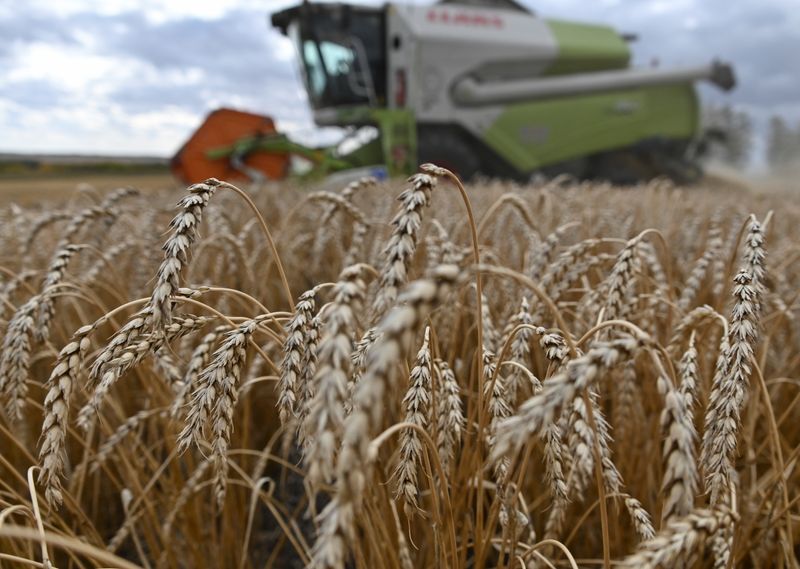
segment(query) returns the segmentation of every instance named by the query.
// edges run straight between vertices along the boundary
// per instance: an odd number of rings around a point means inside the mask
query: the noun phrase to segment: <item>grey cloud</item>
[[[267,38],[268,29],[265,14],[234,11],[217,20],[210,21],[190,18],[168,22],[158,25],[147,25],[139,14],[127,14],[128,23],[127,32],[107,38],[109,49],[137,57],[160,68],[176,68],[195,67],[247,76],[255,64],[259,67],[269,67],[275,60],[271,55]]]
[[[212,106],[232,99],[258,110],[267,110],[294,122],[306,123],[309,119],[304,97],[298,93],[296,72],[292,65],[278,59],[276,38],[268,23],[265,10],[248,12],[234,9],[215,21],[191,17],[154,24],[139,12],[128,12],[110,16],[79,12],[63,19],[45,18],[38,15],[22,14],[12,22],[0,22],[9,42],[19,46],[38,41],[61,45],[77,45],[81,37],[90,37],[96,53],[138,61],[152,67],[156,73],[114,86],[105,103],[121,106],[128,113],[137,114],[169,107],[177,107],[200,116]],[[44,81],[3,84],[0,77],[0,98],[10,100],[33,111],[43,109],[63,101],[63,92],[51,82]],[[183,72],[187,78],[177,82],[170,78]]]
[[[733,63],[739,80],[737,89],[728,95],[704,89],[707,98],[745,106],[786,107],[795,102],[800,91],[800,62],[795,54],[800,53],[800,28],[797,17],[793,15],[792,0],[783,2],[708,0],[699,1],[685,9],[662,9],[656,12],[651,3],[619,2],[615,4],[556,0],[525,1],[545,17],[554,14],[562,18],[604,22],[622,31],[638,33],[640,38],[632,47],[639,63],[646,64],[657,58],[662,66],[700,64],[717,57]]]
[[[278,57],[279,36],[268,24],[268,11],[277,5],[274,1],[265,3],[264,8],[251,10],[236,9],[213,21],[190,16],[154,23],[138,11],[106,16],[85,11],[60,19],[41,12],[30,12],[22,2],[13,19],[0,20],[0,65],[6,65],[30,43],[39,42],[61,45],[80,45],[88,37],[97,53],[140,61],[156,72],[115,86],[104,101],[94,101],[98,107],[115,105],[131,115],[176,107],[200,117],[214,105],[234,101],[296,125],[310,126],[310,115],[293,64]],[[800,27],[797,16],[791,17],[789,0],[782,6],[778,0],[702,0],[687,9],[669,9],[654,14],[653,3],[568,0],[524,0],[542,16],[605,22],[622,31],[640,33],[641,40],[632,46],[640,64],[657,57],[663,65],[702,63],[716,56],[734,62],[740,85],[731,95],[704,88],[700,91],[705,100],[727,101],[740,105],[764,120],[772,112],[785,112],[800,121],[800,63],[795,58],[800,51]],[[69,98],[58,86],[49,81],[23,82],[10,86],[0,77],[0,98],[38,113],[52,105],[82,104]],[[189,70],[189,80],[177,82],[170,77]],[[284,0],[281,5],[300,1]]]
[[[156,82],[155,84],[148,84],[136,83],[118,87],[112,92],[110,98],[116,103],[133,113],[141,113],[149,111],[158,106],[171,106],[184,108],[197,112],[201,111],[205,108],[208,92],[195,85],[174,85]]]
[[[3,37],[3,41],[0,45],[0,50],[11,50],[14,46],[38,41],[52,43],[75,43],[74,32],[62,20],[34,13],[29,13],[22,9],[16,12],[13,18],[0,18],[0,37]]]
[[[6,100],[18,105],[31,107],[41,109],[54,108],[64,103],[67,99],[68,95],[61,87],[46,80],[37,79],[35,80],[27,80],[15,82],[14,84],[4,84],[0,83],[0,100]]]
[[[637,22],[643,33],[642,48],[650,54],[661,54],[664,61],[704,61],[716,56],[725,59],[734,64],[739,80],[737,89],[728,96],[732,102],[750,105],[776,105],[794,100],[800,87],[800,64],[793,54],[800,53],[800,30],[796,29],[788,15],[775,7],[756,3],[738,3],[713,1],[701,3],[693,17],[697,23],[692,29],[680,28],[679,18],[642,18]]]
[[[271,78],[294,81],[293,69],[278,60],[265,10],[259,11],[233,10],[217,20],[205,20],[191,17],[154,24],[138,11],[109,16],[90,13],[78,13],[63,19],[49,18],[22,13],[12,21],[0,21],[0,32],[7,41],[3,43],[6,50],[11,44],[22,45],[36,41],[59,44],[76,44],[81,34],[90,36],[98,53],[131,57],[151,65],[160,70],[179,70],[200,69],[206,74],[208,83],[224,88],[236,86],[243,89],[255,83],[265,83]]]

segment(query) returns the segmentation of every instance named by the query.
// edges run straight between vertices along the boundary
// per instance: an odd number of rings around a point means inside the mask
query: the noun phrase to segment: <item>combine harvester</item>
[[[393,4],[377,7],[331,3],[304,3],[272,15],[272,25],[294,41],[316,125],[346,127],[353,133],[370,126],[376,134],[370,141],[348,136],[350,143],[323,149],[305,148],[276,133],[269,118],[259,117],[268,129],[232,128],[221,145],[199,144],[201,160],[217,163],[218,168],[252,177],[281,177],[288,174],[289,155],[301,156],[313,165],[311,172],[320,175],[383,164],[391,176],[412,172],[420,162],[432,162],[448,167],[467,179],[480,175],[525,181],[536,175],[568,174],[580,179],[604,179],[621,185],[664,175],[679,183],[690,183],[702,175],[696,156],[702,136],[696,82],[705,80],[727,91],[736,85],[732,67],[717,61],[695,67],[668,69],[631,67],[630,37],[606,26],[542,19],[513,0],[445,0],[432,6]],[[189,182],[192,166],[185,147],[173,161]],[[258,166],[266,156],[280,157],[285,168],[277,175]]]

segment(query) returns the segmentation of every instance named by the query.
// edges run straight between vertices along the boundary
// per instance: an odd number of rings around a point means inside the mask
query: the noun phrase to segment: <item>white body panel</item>
[[[533,15],[515,11],[447,5],[431,6],[405,5],[389,5],[387,10],[389,98],[389,106],[395,106],[393,94],[397,90],[396,74],[400,69],[406,73],[408,89],[406,107],[413,110],[421,123],[459,123],[478,135],[490,126],[503,109],[501,104],[468,109],[455,107],[450,90],[457,81],[469,74],[488,81],[528,78],[541,74],[557,57],[557,45],[555,39],[545,23]]]
[[[631,69],[577,74],[558,77],[519,80],[502,83],[481,83],[470,77],[462,78],[452,89],[452,98],[457,104],[467,106],[480,106],[490,104],[502,104],[556,97],[595,93],[612,90],[626,89],[647,86],[690,82],[697,80],[713,80],[718,73],[717,64],[713,63],[703,66],[662,70],[658,69]]]

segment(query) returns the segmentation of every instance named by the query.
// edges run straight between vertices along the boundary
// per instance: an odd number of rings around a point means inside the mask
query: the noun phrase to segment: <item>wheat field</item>
[[[217,180],[144,196],[129,187],[102,194],[85,185],[61,202],[1,210],[0,495],[0,567],[241,568],[666,568],[797,567],[800,430],[800,203],[792,192],[680,188],[659,180],[628,189],[561,179],[524,186],[485,181],[465,187],[449,171],[428,164],[406,182],[363,180],[331,193],[282,184],[242,189]]]

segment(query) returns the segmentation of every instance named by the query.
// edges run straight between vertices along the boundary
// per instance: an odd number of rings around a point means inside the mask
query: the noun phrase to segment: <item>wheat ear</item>
[[[191,247],[197,238],[198,227],[202,219],[203,212],[215,191],[223,183],[212,178],[202,183],[192,185],[186,190],[190,194],[179,201],[178,205],[181,210],[173,219],[170,225],[172,233],[163,246],[164,258],[157,272],[156,281],[150,301],[153,327],[159,328],[171,321],[171,310],[170,299],[180,287],[180,275],[184,266],[188,263]]]
[[[714,257],[719,253],[713,248],[709,247],[700,258],[698,258],[690,272],[683,287],[678,303],[679,308],[684,311],[687,311],[696,297],[708,273],[709,268],[714,260]]]
[[[206,368],[210,360],[214,346],[221,335],[230,330],[229,325],[220,325],[204,336],[196,346],[192,352],[186,369],[184,373],[181,386],[171,406],[170,414],[173,418],[177,418],[186,402],[187,396],[191,394],[196,387],[197,380],[202,370]]]
[[[306,419],[306,431],[311,440],[304,457],[311,488],[317,489],[324,483],[329,483],[333,480],[335,451],[343,426],[345,414],[344,404],[346,399],[347,379],[350,372],[352,347],[358,324],[355,316],[359,311],[365,295],[366,286],[363,277],[363,265],[354,265],[343,270],[333,290],[334,299],[327,309],[325,324],[322,330],[322,338],[317,349],[317,370],[313,379],[315,390]]]
[[[96,325],[86,325],[77,330],[71,340],[60,352],[46,385],[48,390],[44,403],[44,416],[39,454],[40,471],[38,481],[44,485],[46,498],[51,505],[59,505],[63,501],[61,481],[66,460],[66,438],[69,415],[70,398],[75,385],[82,358],[89,346],[88,336],[94,329]]]
[[[674,567],[690,567],[701,559],[711,536],[721,528],[732,526],[736,516],[724,507],[711,510],[695,509],[687,516],[673,520],[653,538],[641,544],[637,552],[625,558],[618,566],[633,569],[670,569]]]
[[[728,346],[723,355],[724,361],[718,365],[706,415],[701,460],[706,476],[706,491],[711,493],[711,505],[719,504],[728,491],[734,466],[734,458],[741,419],[741,409],[747,396],[748,385],[755,346],[757,341],[763,292],[764,267],[763,234],[761,226],[755,218],[751,216],[746,243],[744,265],[735,278],[734,296],[735,302],[731,315]]]
[[[419,172],[408,180],[410,187],[401,193],[398,199],[401,203],[401,208],[392,221],[393,231],[385,250],[385,262],[380,275],[378,292],[373,303],[374,312],[381,317],[395,302],[399,289],[407,282],[409,265],[415,254],[422,221],[422,209],[429,205],[431,193],[436,184],[436,177]]]
[[[658,387],[664,397],[664,408],[661,415],[661,429],[664,437],[663,450],[664,473],[662,487],[664,498],[662,509],[662,521],[667,523],[672,520],[684,517],[690,513],[694,506],[694,499],[697,489],[697,471],[695,459],[695,443],[696,435],[686,398],[680,390],[673,387],[669,380],[662,376],[658,380]]]
[[[178,447],[181,453],[193,444],[200,446],[207,421],[211,426],[211,441],[215,471],[215,494],[218,506],[222,507],[226,493],[228,461],[227,452],[233,426],[233,414],[238,396],[238,385],[242,370],[245,364],[246,351],[249,340],[260,324],[272,316],[267,314],[245,321],[233,330],[227,333],[222,344],[214,353],[213,362],[199,375],[197,388],[193,393],[184,428],[178,436]]]
[[[457,282],[461,272],[454,266],[440,266],[432,273],[431,277],[413,282],[398,299],[400,304],[383,319],[378,329],[379,337],[368,354],[366,370],[355,392],[353,413],[345,420],[343,443],[337,462],[336,494],[322,512],[320,530],[312,552],[313,566],[343,569],[346,561],[348,544],[353,541],[357,514],[361,508],[362,497],[371,472],[372,456],[370,450],[370,442],[382,425],[384,417],[383,409],[387,394],[396,390],[397,367],[406,350],[410,335],[417,329],[433,308],[445,300],[451,287]]]
[[[54,315],[55,309],[54,289],[62,281],[68,264],[74,255],[87,246],[71,244],[59,249],[54,256],[49,265],[41,289],[41,301],[39,307],[35,336],[39,342],[45,342],[49,337],[50,323]]]
[[[375,328],[369,328],[356,343],[351,356],[352,371],[348,379],[347,394],[347,398],[345,402],[345,412],[348,416],[353,410],[353,399],[357,386],[361,379],[366,365],[367,353],[377,339],[377,333]]]
[[[110,361],[104,369],[101,380],[95,388],[87,403],[78,411],[77,423],[83,430],[88,431],[105,397],[114,386],[126,372],[142,362],[147,355],[155,353],[167,343],[200,329],[213,321],[212,317],[187,316],[173,318],[175,319],[162,332],[145,334],[139,337],[135,343],[130,344],[120,351],[118,356]]]
[[[530,436],[539,432],[554,421],[556,413],[566,405],[572,402],[581,391],[594,383],[602,372],[631,357],[638,346],[638,342],[630,337],[603,343],[598,343],[584,355],[569,362],[564,370],[545,381],[542,391],[522,404],[516,414],[500,423],[497,430],[495,446],[491,459],[496,460],[507,454],[518,451],[527,441]]]
[[[284,357],[281,364],[279,378],[277,386],[278,392],[278,406],[281,423],[285,426],[295,419],[297,415],[298,383],[303,371],[302,366],[304,352],[306,348],[308,329],[316,310],[316,299],[317,289],[313,288],[301,294],[295,306],[294,314],[285,327],[285,338],[283,346]]]
[[[533,325],[533,319],[528,300],[523,297],[519,310],[510,321],[509,327],[523,326],[516,333],[511,343],[511,360],[521,365],[526,366],[530,351],[530,343],[534,334]],[[526,382],[524,371],[515,366],[512,370],[506,383],[507,399],[510,407],[515,408],[519,390]],[[541,390],[541,384],[537,378],[532,387],[534,395]]]
[[[625,301],[633,282],[637,259],[637,252],[640,242],[640,238],[636,237],[629,240],[617,256],[612,272],[608,279],[608,289],[606,301],[604,319],[609,320],[625,317],[625,308],[629,308]]]
[[[317,363],[317,349],[323,324],[320,314],[316,314],[311,320],[306,331],[306,349],[302,356],[301,372],[297,389],[298,393],[298,399],[296,407],[296,428],[298,441],[301,447],[305,451],[311,443],[311,439],[306,429],[307,423],[306,419],[309,414],[315,391],[314,377],[316,373]]]
[[[148,306],[132,315],[128,320],[111,338],[108,343],[103,349],[95,358],[90,368],[89,376],[90,382],[95,383],[100,380],[106,368],[111,361],[119,357],[123,350],[133,343],[136,339],[143,335],[145,329],[150,326],[152,309]]]
[[[447,473],[450,462],[454,459],[456,450],[460,444],[465,424],[462,404],[459,394],[459,386],[455,374],[445,361],[436,359],[435,366],[439,379],[437,417],[437,447],[443,470]]]
[[[20,307],[9,322],[3,341],[2,353],[0,357],[0,394],[4,396],[7,413],[12,419],[21,420],[28,389],[27,383],[29,376],[31,361],[31,338],[34,328],[34,316],[42,299],[41,294],[33,297]]]
[[[166,418],[169,414],[169,409],[161,408],[155,409],[145,409],[127,418],[114,432],[98,449],[91,463],[90,472],[95,472],[98,468],[102,466],[114,450],[130,434],[146,420],[152,417]]]
[[[428,425],[428,411],[431,400],[431,389],[432,361],[430,343],[430,327],[424,331],[423,342],[417,354],[414,366],[411,371],[408,390],[403,400],[406,413],[405,422],[426,429]],[[398,462],[393,476],[395,484],[395,499],[403,499],[406,515],[411,516],[419,507],[417,501],[419,490],[417,472],[422,458],[423,444],[416,429],[407,428],[402,431],[398,456]]]

